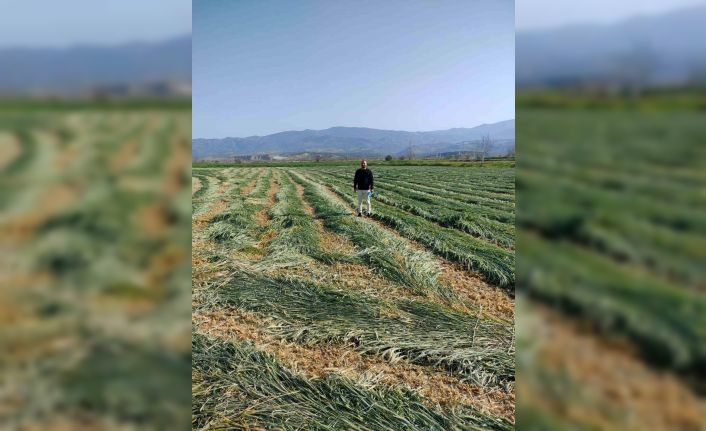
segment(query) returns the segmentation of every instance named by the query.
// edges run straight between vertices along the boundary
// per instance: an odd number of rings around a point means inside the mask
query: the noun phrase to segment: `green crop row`
[[[251,250],[264,231],[264,227],[258,225],[254,215],[263,209],[273,172],[269,170],[266,175],[259,175],[255,188],[246,196],[241,195],[235,190],[229,192],[234,194],[229,196],[230,204],[227,210],[214,216],[210,221],[205,233],[209,239],[227,247],[232,250]],[[238,186],[244,185],[247,178],[242,178]]]
[[[242,342],[225,342],[196,333],[192,340],[193,363],[193,394],[192,421],[194,429],[252,429],[256,428],[290,430],[387,430],[452,431],[512,430],[512,424],[469,407],[446,410],[426,406],[418,396],[404,389],[377,386],[373,388],[364,387],[348,379],[334,375],[318,379],[311,379],[296,373],[282,365],[276,358]]]
[[[485,207],[479,211],[473,211],[469,209],[451,209],[445,208],[444,203],[439,204],[440,199],[430,194],[423,195],[407,190],[383,184],[376,187],[376,200],[437,223],[442,226],[453,228],[506,248],[514,248],[515,236],[514,226],[484,217]],[[343,188],[345,183],[338,177],[323,176]]]
[[[439,268],[428,253],[413,250],[408,244],[377,226],[352,216],[349,210],[339,203],[320,185],[295,174],[295,180],[304,187],[304,195],[314,209],[316,216],[322,219],[325,227],[347,238],[362,250],[358,257],[363,262],[384,277],[410,289],[421,295],[434,292],[450,300],[456,298],[452,290],[438,282]]]
[[[701,143],[704,129],[702,114],[695,112],[564,111],[534,109],[523,112],[519,138],[528,144],[518,174],[518,192],[522,194],[518,222],[525,233],[517,243],[523,257],[518,261],[521,284],[534,298],[587,321],[611,336],[624,336],[641,348],[647,361],[690,376],[702,375],[706,365],[706,299],[703,293],[706,274],[703,263],[706,256],[706,202],[703,194],[706,184],[706,151]]]
[[[388,225],[404,236],[425,245],[435,253],[447,259],[461,264],[471,271],[476,271],[484,275],[488,281],[499,286],[514,289],[515,278],[514,267],[514,253],[484,241],[472,237],[457,230],[443,227],[424,219],[380,202],[376,202],[373,217]],[[350,193],[345,193],[338,185],[329,184],[331,190],[340,196],[352,206],[356,205],[356,201]]]
[[[416,364],[434,366],[455,374],[461,379],[480,385],[505,389],[512,387],[514,380],[514,350],[513,327],[504,322],[497,322],[449,310],[434,302],[406,300],[386,301],[353,291],[282,277],[265,277],[239,267],[225,285],[212,292],[216,299],[210,301],[209,307],[235,306],[251,312],[259,313],[280,323],[267,329],[280,337],[299,343],[320,343],[351,344],[362,353],[379,355],[390,360],[405,359]]]

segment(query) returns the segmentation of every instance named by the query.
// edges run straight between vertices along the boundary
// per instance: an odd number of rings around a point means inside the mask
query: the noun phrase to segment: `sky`
[[[124,0],[108,1],[86,0],[0,0],[0,47],[64,47],[80,44],[117,44],[132,41],[156,41],[191,33],[191,0]]]
[[[193,6],[193,134],[195,138],[241,137],[267,134],[288,130],[323,129],[334,126],[353,126],[412,131],[437,130],[459,127],[470,127],[514,118],[514,1],[507,0],[414,1],[410,0],[306,1],[289,2],[269,0],[250,1],[195,0]]]
[[[706,0],[598,0],[584,1],[552,0],[516,0],[516,23],[518,31],[551,28],[570,24],[589,23],[596,23],[607,24],[617,22],[642,14],[648,15],[657,14],[706,3]]]

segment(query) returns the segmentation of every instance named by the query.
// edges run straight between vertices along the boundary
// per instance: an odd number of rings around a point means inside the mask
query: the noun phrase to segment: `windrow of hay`
[[[544,417],[555,416],[588,429],[661,430],[698,430],[706,428],[706,399],[700,396],[681,379],[666,370],[655,370],[643,362],[627,340],[601,338],[591,330],[542,305],[530,306],[526,298],[521,298],[522,310],[522,328],[519,332],[519,342],[522,347],[518,359],[521,383],[518,388],[522,423],[535,419],[532,410],[541,410]]]
[[[514,252],[502,248],[454,229],[444,227],[398,208],[384,203],[377,200],[373,217],[392,228],[405,237],[423,244],[427,248],[440,256],[463,265],[467,270],[480,273],[491,283],[504,288],[514,293],[515,274],[514,267]],[[324,178],[323,181],[328,189],[333,192],[347,202],[346,208],[352,207],[355,202],[354,198],[343,191],[343,180],[332,181]]]
[[[350,379],[333,374],[322,378],[310,379],[283,366],[275,357],[259,350],[247,342],[226,342],[196,333],[193,339],[193,426],[197,429],[217,429],[223,427],[246,429],[336,429],[363,430],[376,429],[395,430],[399,429],[414,430],[511,430],[513,425],[508,421],[482,413],[471,407],[460,407],[448,413],[438,407],[428,408],[413,392],[386,386],[362,387]]]
[[[479,318],[476,310],[466,310],[460,302],[436,301],[437,292],[429,289],[422,299],[409,288],[410,268],[422,269],[404,253],[424,255],[427,262],[440,262],[436,257],[410,247],[409,241],[367,221],[349,218],[398,243],[404,251],[399,257],[385,258],[383,249],[370,248],[372,234],[366,233],[368,247],[326,226],[327,221],[304,200],[306,185],[275,169],[251,183],[247,196],[241,186],[231,189],[227,208],[196,230],[203,231],[193,260],[199,268],[194,270],[194,330],[234,342],[228,344],[208,337],[200,365],[194,365],[195,420],[204,428],[223,424],[250,429],[275,429],[284,422],[309,428],[343,419],[347,429],[369,429],[369,416],[360,424],[357,417],[346,417],[347,408],[332,410],[317,408],[322,391],[353,391],[347,402],[377,405],[389,412],[404,407],[404,413],[380,419],[394,429],[509,429],[514,416],[514,351],[513,326],[504,320]],[[254,381],[246,376],[231,381],[232,372],[222,375],[213,349],[224,347],[238,370],[259,375]],[[289,383],[293,377],[304,383],[302,392],[293,399]],[[327,407],[342,399],[326,392]],[[437,416],[426,417],[418,414],[419,407]],[[260,354],[254,363],[237,355],[246,351],[247,359]],[[374,400],[380,393],[401,395]],[[235,170],[226,176],[243,176],[245,171]],[[443,277],[437,265],[435,277]],[[392,271],[384,266],[392,262]],[[243,340],[256,343],[254,348]]]
[[[331,345],[327,344],[303,345],[286,341],[267,332],[265,328],[276,323],[262,317],[234,308],[226,308],[197,314],[194,321],[200,333],[226,340],[251,341],[260,349],[276,357],[283,364],[295,372],[301,372],[309,378],[319,378],[335,374],[351,379],[363,387],[373,387],[377,385],[389,385],[407,388],[420,395],[423,402],[432,401],[428,404],[438,404],[447,409],[462,405],[475,406],[485,413],[503,417],[514,422],[514,394],[498,390],[491,390],[459,381],[445,372],[404,362],[391,363],[378,357],[363,355],[356,351],[354,345]]]
[[[224,306],[233,306],[252,312],[259,313],[279,321],[281,326],[269,329],[274,333],[292,341],[322,343],[355,344],[361,352],[379,355],[393,362],[402,359],[422,365],[432,365],[456,374],[460,379],[480,385],[511,390],[514,384],[514,340],[511,326],[452,311],[432,302],[406,300],[386,301],[355,292],[293,279],[266,277],[240,268],[230,276],[227,282],[213,292],[207,308],[212,309]]]
[[[445,286],[438,284],[439,269],[429,253],[417,251],[411,248],[406,241],[401,240],[375,225],[350,216],[350,211],[330,196],[323,187],[302,177],[295,174],[294,179],[304,187],[305,196],[316,212],[316,216],[322,219],[325,227],[345,237],[362,250],[360,258],[365,264],[373,268],[381,275],[408,288],[421,295],[425,295],[429,292],[448,298],[453,298],[453,292]]]

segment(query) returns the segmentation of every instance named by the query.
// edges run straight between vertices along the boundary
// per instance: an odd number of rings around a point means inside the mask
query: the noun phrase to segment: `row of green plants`
[[[435,253],[449,260],[460,264],[470,271],[479,272],[491,283],[510,290],[514,292],[515,276],[515,265],[513,252],[476,238],[454,229],[444,227],[420,217],[376,200],[373,217],[394,229],[403,236],[422,244]],[[307,173],[325,184],[354,208],[357,203],[351,192],[346,192],[349,188],[343,188],[339,182],[334,183],[323,177]]]
[[[414,250],[408,244],[376,225],[351,216],[350,210],[335,200],[326,189],[319,184],[294,173],[294,180],[304,187],[304,196],[312,206],[317,217],[322,220],[326,228],[345,237],[363,251],[357,257],[385,278],[392,280],[420,295],[425,295],[431,292],[453,301],[455,296],[452,290],[438,282],[439,269],[434,260],[428,253]]]
[[[259,350],[251,344],[239,341],[227,342],[196,333],[192,339],[193,369],[193,384],[192,425],[194,429],[250,429],[254,428],[292,430],[391,430],[447,431],[512,430],[512,424],[505,420],[482,413],[471,407],[461,407],[451,411],[429,406],[415,394],[404,389],[382,386],[364,387],[349,379],[335,375],[317,379],[310,379],[287,368],[272,356]]]
[[[607,336],[625,338],[638,346],[647,362],[690,376],[703,374],[706,367],[706,298],[703,293],[706,274],[703,263],[706,256],[706,202],[702,196],[706,181],[704,161],[706,153],[700,143],[704,128],[700,113],[685,111],[656,113],[628,111],[560,111],[535,109],[522,112],[519,137],[528,146],[521,161],[517,184],[520,194],[518,225],[527,234],[521,235],[518,246],[523,252],[518,269],[520,284],[533,299],[580,318]]]
[[[87,417],[96,424],[112,424],[118,428],[171,429],[188,419],[182,411],[189,401],[178,388],[186,385],[190,361],[189,346],[172,342],[188,332],[190,286],[187,254],[189,249],[190,192],[184,188],[165,194],[166,163],[176,150],[173,141],[188,142],[189,112],[154,112],[138,115],[122,112],[41,112],[31,110],[6,114],[14,119],[10,128],[0,120],[0,130],[15,133],[22,151],[0,183],[2,221],[21,222],[23,238],[5,238],[13,249],[12,256],[0,263],[2,270],[27,281],[9,289],[7,306],[23,310],[22,317],[0,333],[4,354],[1,372],[11,378],[3,380],[3,392],[11,395],[13,407],[2,413],[4,424],[18,429],[47,427],[50,421],[76,420],[69,426],[80,427]],[[176,164],[168,174],[176,173],[181,184],[188,184],[188,166]],[[133,151],[125,151],[124,167],[114,161],[129,142],[137,142]],[[158,229],[144,221],[148,212],[160,220]],[[154,144],[165,150],[157,157],[152,157],[149,147]],[[159,267],[158,259],[172,258],[170,268]],[[147,304],[150,311],[135,310],[134,303]],[[134,171],[130,167],[144,163],[146,170]],[[155,127],[149,131],[146,125],[150,119]],[[42,277],[25,277],[38,272]],[[56,196],[45,193],[57,189]]]
[[[227,209],[211,218],[205,233],[209,240],[219,243],[234,251],[257,251],[255,247],[266,227],[258,225],[254,215],[265,208],[265,202],[273,174],[271,170],[263,175],[260,171],[254,170],[249,175],[239,179],[227,192],[227,197],[229,204]],[[237,193],[238,189],[254,179],[258,179],[256,185],[248,196]]]
[[[304,186],[304,197],[325,224],[339,225],[330,229],[346,236],[341,224],[348,225],[349,235],[360,230],[367,233],[357,238],[371,244],[371,235],[383,236],[387,233],[373,224],[355,218],[322,187],[299,176],[271,171],[259,178],[258,185],[247,198],[240,196],[238,186],[229,191],[242,218],[236,222],[242,232],[258,238],[267,228],[276,233],[266,245],[261,261],[249,261],[230,255],[234,245],[229,241],[220,242],[210,260],[225,263],[230,275],[197,287],[198,309],[214,310],[234,307],[257,315],[270,322],[264,330],[283,339],[304,345],[319,344],[345,345],[362,353],[380,356],[392,362],[403,360],[440,369],[463,381],[508,391],[514,387],[514,329],[511,322],[494,321],[455,311],[428,300],[385,300],[363,293],[302,279],[273,274],[273,266],[287,260],[306,265],[297,255],[307,256],[327,263],[349,258],[356,262],[365,252],[331,259],[321,258],[320,240],[313,217],[307,213],[294,183]],[[382,385],[363,385],[334,374],[322,379],[297,374],[254,346],[241,341],[225,342],[199,334],[197,329],[194,338],[194,392],[193,419],[195,429],[223,426],[293,429],[399,429],[448,429],[469,430],[508,429],[512,423],[466,405],[453,408],[442,408],[401,387]],[[267,210],[270,218],[265,228],[254,223],[255,212],[263,210],[262,202],[270,176],[274,176],[279,187],[275,203]],[[383,257],[378,242],[369,253]],[[213,226],[225,216],[230,223],[232,215],[213,217]],[[390,273],[404,277],[405,266]],[[373,259],[366,262],[373,267],[380,262]],[[375,226],[370,233],[363,225]],[[247,177],[241,170],[236,176]]]
[[[395,177],[383,177],[379,183],[393,187],[399,188],[413,192],[424,193],[446,198],[440,204],[452,204],[461,205],[478,209],[480,207],[496,211],[506,217],[514,215],[514,195],[508,194],[503,194],[487,193],[482,190],[486,185],[480,184],[469,186],[469,193],[463,193],[450,190],[448,184],[442,183],[432,178],[423,181],[423,183],[413,182],[414,180],[399,178]],[[444,202],[448,199],[451,202]]]
[[[515,230],[513,225],[488,218],[484,215],[490,212],[486,207],[477,206],[478,212],[464,204],[464,208],[449,208],[449,201],[445,199],[440,199],[431,194],[419,193],[407,188],[397,187],[384,183],[377,186],[375,200],[387,204],[437,223],[445,227],[450,227],[506,248],[513,248],[515,241]],[[326,175],[325,177],[344,187],[345,179],[340,177],[334,177]],[[503,211],[503,215],[510,219],[514,217],[512,213]]]
[[[404,299],[384,300],[354,291],[284,276],[264,276],[252,271],[244,265],[233,272],[226,285],[217,288],[208,304],[210,308],[237,307],[273,320],[278,323],[269,327],[268,331],[287,340],[303,344],[325,344],[348,345],[362,353],[377,355],[392,361],[403,359],[416,364],[436,367],[453,374],[462,381],[467,381],[485,387],[511,390],[514,384],[514,342],[512,325],[450,310],[435,302]]]
[[[271,222],[271,228],[277,233],[267,245],[267,258],[262,264],[270,267],[293,266],[301,264],[304,256],[312,258],[323,263],[331,263],[340,262],[357,263],[362,260],[359,255],[350,255],[324,250],[321,244],[321,237],[317,228],[314,217],[306,212],[304,202],[298,194],[295,184],[287,173],[279,176],[279,190],[276,196],[276,201],[269,211]]]
[[[514,169],[473,170],[450,167],[391,167],[371,165],[376,177],[383,182],[402,181],[406,184],[412,184],[416,186],[426,186],[430,185],[437,189],[447,190],[468,199],[478,199],[482,202],[494,203],[495,201],[508,202],[514,202]],[[315,170],[339,175],[349,178],[352,184],[354,167],[329,167]]]
[[[509,168],[486,170],[475,170],[459,169],[451,167],[417,168],[410,169],[392,168],[382,167],[374,170],[385,178],[404,180],[416,184],[424,184],[428,181],[458,193],[473,196],[481,196],[493,199],[510,199],[514,193],[514,169]]]
[[[555,182],[549,174],[534,170],[526,170],[518,180],[518,188],[526,197],[523,201],[518,223],[553,238],[565,238],[591,248],[596,252],[609,256],[618,261],[629,262],[647,269],[665,279],[680,283],[683,287],[698,291],[706,282],[706,268],[701,264],[706,256],[706,220],[698,206],[684,205],[665,205],[661,199],[582,183],[569,179]]]

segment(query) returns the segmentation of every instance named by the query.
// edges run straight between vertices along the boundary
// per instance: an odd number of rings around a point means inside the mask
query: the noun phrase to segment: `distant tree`
[[[493,142],[490,137],[490,135],[486,135],[482,136],[479,145],[479,154],[481,158],[481,166],[483,166],[486,157],[492,148]]]
[[[316,158],[316,162],[320,162],[321,160],[321,155],[318,155],[317,153]]]
[[[398,157],[398,160],[403,161],[401,160],[405,160],[405,156],[402,156],[402,155]]]
[[[385,161],[389,161],[393,160],[393,157],[391,155],[387,155],[386,157],[385,155]]]

